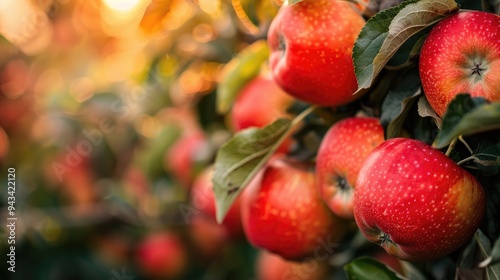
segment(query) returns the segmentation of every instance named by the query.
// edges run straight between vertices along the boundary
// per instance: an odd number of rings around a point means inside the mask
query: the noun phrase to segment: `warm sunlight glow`
[[[141,0],[103,0],[103,3],[108,7],[113,10],[117,11],[126,12],[133,10],[140,4]]]
[[[216,16],[220,14],[221,12],[221,1],[219,0],[199,0],[199,5],[202,10],[207,13],[213,16]]]

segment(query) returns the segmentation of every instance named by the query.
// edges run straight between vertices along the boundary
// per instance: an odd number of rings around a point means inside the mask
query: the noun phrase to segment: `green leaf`
[[[427,36],[431,29],[431,26],[420,31],[406,40],[397,50],[394,54],[389,60],[386,65],[387,69],[392,69],[401,67],[405,65],[412,66],[418,63],[416,57],[420,52],[422,46]]]
[[[500,263],[500,236],[496,241],[494,245],[490,256],[491,258],[491,260],[490,265],[494,265]]]
[[[298,3],[304,1],[302,0],[286,0],[285,3],[285,5],[290,5]]]
[[[495,176],[488,177],[484,176],[478,176],[477,178],[484,189],[486,200],[486,210],[485,215],[484,222],[481,228],[487,237],[491,240],[496,240],[500,235],[500,223],[498,222],[500,219],[500,207],[497,206],[500,205],[500,173]]]
[[[438,128],[441,129],[442,124],[442,120],[441,119],[430,105],[428,101],[425,96],[421,96],[418,102],[418,114],[422,117],[431,117]]]
[[[213,179],[216,201],[216,217],[219,224],[223,221],[232,204],[270,158],[281,144],[290,134],[295,127],[310,113],[317,107],[312,106],[308,108],[293,120],[283,119],[279,119],[264,128],[249,128],[238,133],[221,146],[216,156]]]
[[[291,127],[291,121],[286,119],[278,119],[277,121],[261,129],[253,128],[244,130],[237,134],[227,142],[222,145],[216,156],[215,167],[213,178],[216,201],[217,220],[220,224],[229,210],[232,204],[247,185],[263,166],[278,147],[284,139]]]
[[[500,102],[488,104],[486,100],[482,98],[472,98],[467,94],[458,94],[449,105],[446,113],[443,118],[442,128],[439,132],[434,142],[434,146],[440,149],[446,146],[455,138],[461,135],[465,136],[481,132],[498,129],[500,128]]]
[[[489,239],[484,234],[481,230],[477,230],[474,237],[477,241],[480,249],[481,255],[486,259],[479,265],[486,268],[486,273],[487,279],[496,280],[500,280],[500,263],[492,265],[486,263],[491,256],[493,260],[493,253]],[[500,246],[498,240],[495,243],[495,258],[498,262],[498,250],[499,250],[498,246]]]
[[[484,261],[479,264],[479,267],[485,267],[498,264],[500,263],[500,236],[496,241],[492,249],[490,254]]]
[[[373,279],[382,280],[397,280],[401,279],[396,273],[383,264],[379,262],[374,259],[366,257],[363,257],[356,259],[344,266],[344,270],[346,273],[348,279],[364,280],[365,279],[369,280]]]
[[[382,11],[378,13],[367,21],[356,41],[353,50],[353,58],[358,85],[358,91],[365,89],[370,87],[376,77],[395,53],[410,37],[429,26],[434,24],[446,16],[458,11],[458,6],[456,2],[452,0],[444,0],[440,1],[428,0],[408,0],[395,7]]]
[[[477,252],[478,248],[478,243],[476,239],[477,238],[472,238],[469,243],[465,246],[463,248],[460,255],[458,260],[457,261],[457,265],[459,269],[468,270],[472,269],[477,264],[478,260],[478,256]],[[481,260],[480,258],[479,261]]]
[[[421,86],[419,77],[417,71],[412,71],[407,75],[391,90],[389,92],[382,105],[382,111],[380,120],[385,132],[386,139],[394,138],[399,136],[404,122],[413,104],[420,98],[421,92],[420,86]]]
[[[427,279],[422,272],[415,267],[411,262],[408,262],[400,260],[400,263],[403,271],[406,278],[410,280],[427,280]]]
[[[488,280],[500,280],[500,264],[496,264],[496,265],[486,267],[487,277]]]
[[[269,49],[265,40],[259,40],[248,46],[244,49],[223,68],[219,84],[217,88],[217,96],[216,100],[217,106],[217,111],[222,114],[226,113],[230,108],[241,90],[245,85],[259,73],[262,65],[269,58]]]
[[[477,148],[474,152],[473,158],[475,163],[475,168],[479,169],[483,176],[492,176],[496,174],[500,171],[500,142],[490,139],[484,139],[479,143]]]

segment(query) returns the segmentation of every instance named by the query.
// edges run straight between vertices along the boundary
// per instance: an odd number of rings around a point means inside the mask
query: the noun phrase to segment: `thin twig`
[[[471,148],[461,135],[457,137],[459,138],[458,139],[464,144],[471,154],[474,154],[473,150]]]
[[[447,156],[449,156],[456,145],[458,138],[454,138],[450,144],[445,154]]]

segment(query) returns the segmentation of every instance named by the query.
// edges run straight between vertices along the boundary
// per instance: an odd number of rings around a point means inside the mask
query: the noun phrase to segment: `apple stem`
[[[318,108],[316,105],[314,105],[309,107],[298,115],[292,120],[291,126],[295,126],[296,125],[300,122],[308,115]]]
[[[454,138],[450,144],[445,154],[445,155],[449,157],[449,156],[456,145],[458,138]]]
[[[471,154],[474,154],[473,150],[471,148],[468,144],[464,139],[462,135],[461,135],[459,136],[458,137],[458,138],[466,147]]]
[[[258,33],[259,32],[259,28],[252,22],[247,14],[243,8],[243,7],[240,0],[232,0],[231,3],[236,14],[238,18],[242,24],[247,30],[250,34],[254,35]]]
[[[461,165],[464,163],[469,161],[472,160],[476,159],[476,156],[474,155],[472,155],[464,159],[459,161],[459,162],[456,164],[460,166]]]

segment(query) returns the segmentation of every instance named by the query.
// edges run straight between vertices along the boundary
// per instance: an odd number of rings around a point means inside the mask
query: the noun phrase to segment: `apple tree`
[[[369,231],[360,227],[363,221],[356,219],[357,227],[352,228],[352,234],[339,241],[341,245],[330,261],[336,269],[344,271],[349,279],[373,279],[375,274],[377,279],[477,278],[498,279],[500,272],[499,174],[500,83],[499,6],[496,1],[427,1],[423,0],[395,1],[352,1],[366,20],[352,46],[351,54],[357,88],[349,92],[354,97],[342,102],[331,102],[332,98],[344,94],[327,86],[341,83],[347,74],[349,61],[340,67],[341,62],[329,63],[324,61],[336,53],[329,53],[324,34],[328,34],[335,38],[340,36],[325,18],[330,18],[328,3],[323,6],[323,14],[317,8],[323,1],[315,2],[304,0],[285,3],[271,25],[268,37],[271,52],[268,65],[264,62],[261,70],[253,69],[253,76],[270,68],[276,81],[283,89],[296,98],[296,102],[287,110],[294,118],[281,118],[263,128],[253,128],[239,132],[220,147],[215,160],[214,187],[217,203],[217,220],[222,220],[233,201],[260,180],[260,172],[265,172],[282,142],[291,137],[296,143],[286,156],[303,163],[314,163],[319,158],[318,150],[327,130],[339,121],[357,116],[366,116],[378,119],[383,129],[384,139],[409,138],[441,152],[458,173],[466,173],[475,183],[474,191],[462,189],[454,202],[434,201],[437,196],[429,192],[422,200],[411,205],[416,215],[405,217],[415,222],[400,222],[394,216],[386,223],[398,233],[398,228],[411,227],[408,239],[402,238],[401,248],[423,239],[423,254],[413,257],[397,254],[385,247],[388,253],[402,260],[400,270],[396,272],[375,260],[366,257],[373,250],[372,245],[360,240],[360,229],[366,237]],[[424,205],[434,206],[446,202],[458,208],[458,200],[468,204],[467,211],[474,213],[455,225],[459,229],[472,220],[473,226],[468,233],[447,234],[442,228],[454,222],[446,220],[447,210],[436,211],[438,222],[434,222]],[[217,93],[217,105],[222,113],[230,110],[228,105],[250,77],[248,73],[234,71],[222,76]],[[406,174],[392,174],[395,181],[401,179],[408,192],[403,196],[417,194],[417,180],[404,180],[404,176],[433,176],[423,165],[420,169],[411,151],[403,151],[398,157],[408,157],[408,164],[413,165]],[[249,69],[255,64],[247,60],[252,50],[254,55],[268,51],[257,41],[231,61],[232,70]],[[361,171],[364,178],[386,172],[383,162],[392,161],[389,149],[388,153],[373,157]],[[441,234],[443,243],[463,239],[442,256],[431,246],[431,239]],[[365,190],[371,197],[388,197],[393,190],[390,179],[385,185]],[[377,207],[376,203],[354,198],[354,215],[362,217],[355,210],[369,204],[367,211]],[[400,207],[403,202],[387,199],[377,202],[385,208],[378,215],[392,210],[389,205]],[[340,17],[335,26],[352,26],[353,20],[345,24]],[[419,232],[419,228],[432,222],[429,232]],[[390,235],[384,234],[373,239],[390,241]],[[435,185],[444,190],[446,185],[458,183],[449,181]],[[339,157],[355,157],[360,155],[344,152]],[[456,174],[442,169],[447,178]],[[343,46],[338,42],[332,42],[332,46]],[[424,184],[432,184],[430,180],[423,180]],[[361,145],[354,141],[351,145]],[[430,170],[440,171],[439,167]]]
[[[94,0],[0,1],[0,167],[5,189],[0,194],[1,217],[16,214],[16,229],[1,229],[0,256],[9,257],[17,272],[1,269],[1,280],[129,279],[500,279],[500,1],[492,0]],[[7,190],[8,172],[16,169],[16,193]]]

